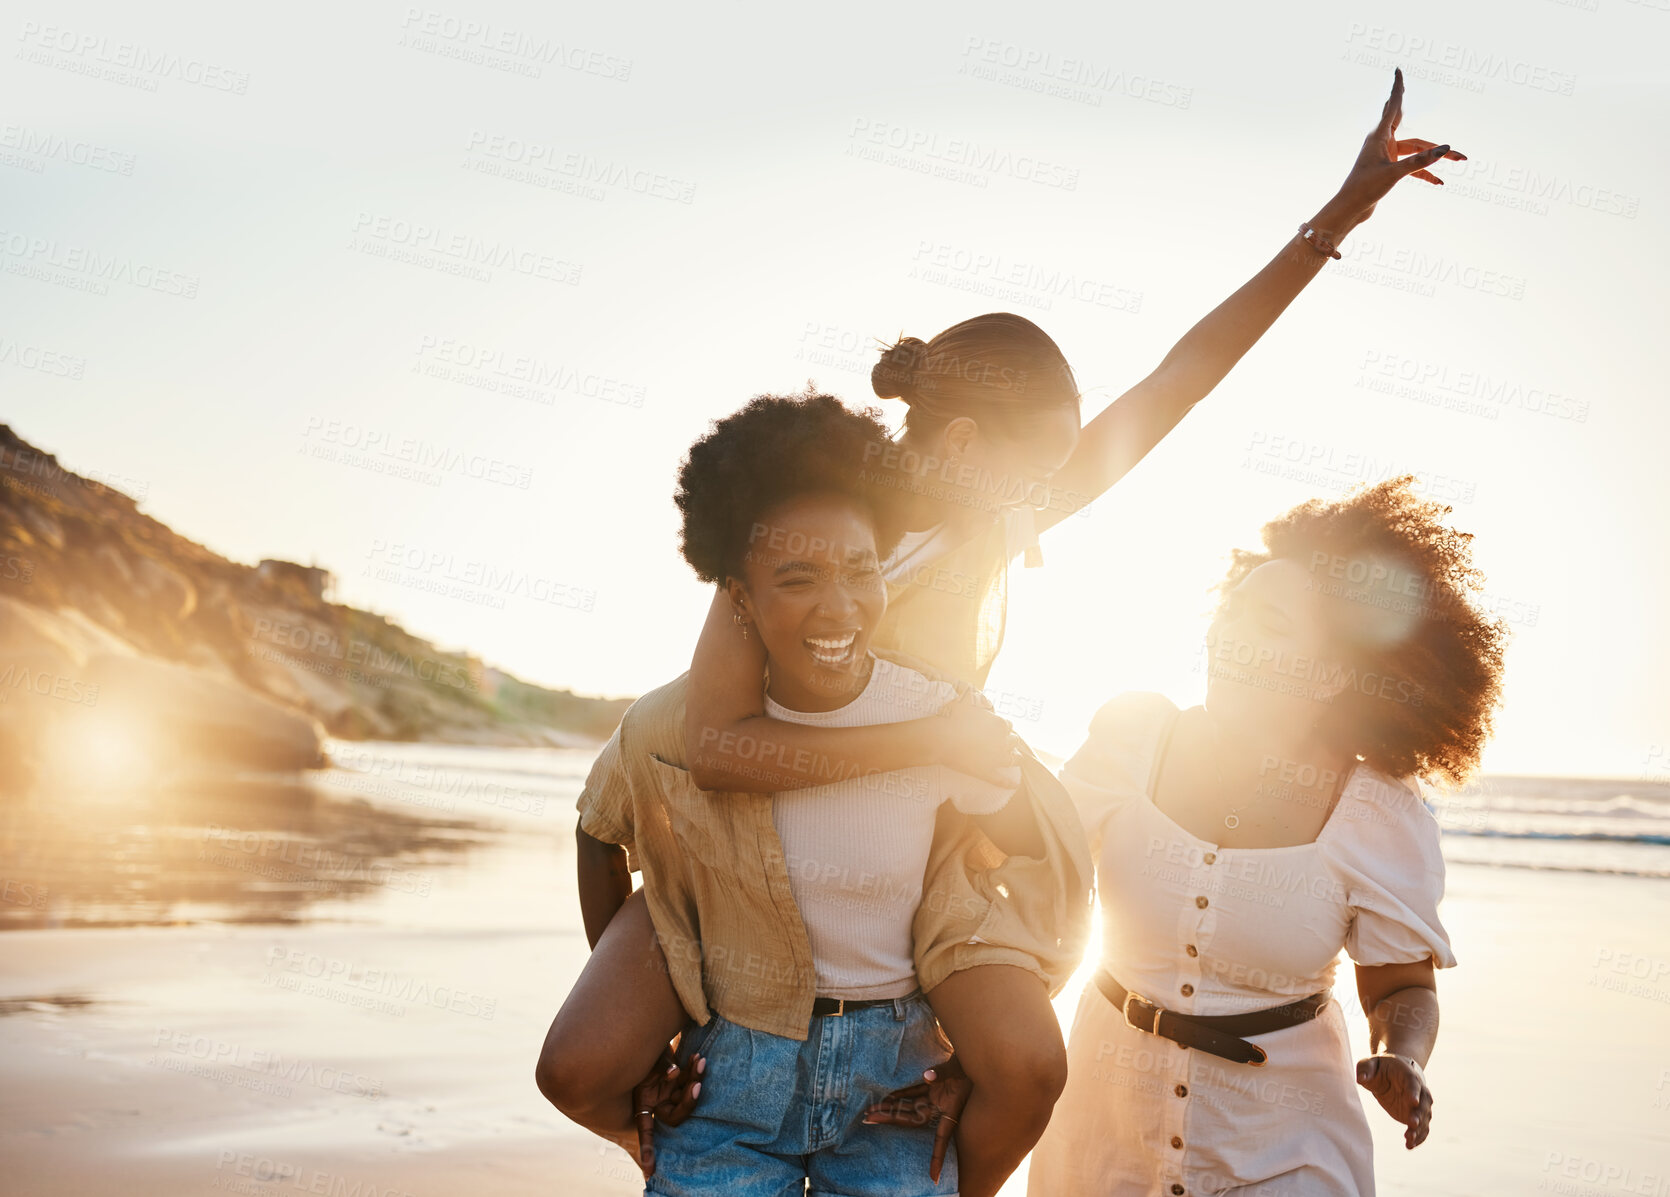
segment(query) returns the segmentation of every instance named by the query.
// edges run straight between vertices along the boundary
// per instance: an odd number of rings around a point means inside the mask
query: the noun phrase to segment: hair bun
[[[882,350],[880,361],[873,367],[871,376],[872,388],[877,396],[884,399],[901,398],[908,404],[917,401],[921,372],[927,349],[926,343],[916,337],[901,337],[895,344]]]

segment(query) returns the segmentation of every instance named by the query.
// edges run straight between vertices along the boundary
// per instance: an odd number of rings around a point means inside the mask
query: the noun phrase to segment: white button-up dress
[[[1445,883],[1436,822],[1415,787],[1358,764],[1315,842],[1285,848],[1224,848],[1189,833],[1156,808],[1150,799],[1159,753],[1179,712],[1163,695],[1127,694],[1101,708],[1087,742],[1061,772],[1091,836],[1104,933],[1102,962],[1123,986],[1181,1014],[1236,1014],[1282,1005],[1331,986],[1340,950],[1364,966],[1432,960],[1440,968],[1456,964],[1436,909]],[[1317,1018],[1255,1038],[1270,1058],[1263,1067],[1235,1063],[1133,1028],[1093,982],[1085,985],[1070,1034],[1068,1084],[1030,1161],[1028,1197],[1099,1197],[1113,1195],[1280,1197],[1374,1193],[1371,1138],[1354,1076],[1354,1052],[1338,1001],[1329,1002]]]

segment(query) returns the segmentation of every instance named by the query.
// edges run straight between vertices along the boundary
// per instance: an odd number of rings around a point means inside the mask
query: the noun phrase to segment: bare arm
[[[581,909],[589,945],[594,948],[606,927],[633,891],[631,875],[627,867],[627,854],[623,847],[596,839],[582,830],[577,821],[576,830],[577,854],[577,871]]]
[[[1398,1122],[1404,1123],[1406,1147],[1413,1150],[1429,1133],[1433,1100],[1423,1072],[1435,1044],[1440,1021],[1432,960],[1415,963],[1356,968],[1359,999],[1369,1021],[1371,1056],[1357,1063],[1357,1079]]]
[[[1051,506],[1036,515],[1038,529],[1049,527],[1101,495],[1140,462],[1235,366],[1330,259],[1296,233],[1262,270],[1191,328],[1147,377],[1123,394],[1085,427],[1073,455],[1051,480]],[[1379,123],[1366,139],[1358,158],[1339,192],[1319,209],[1309,223],[1335,245],[1373,212],[1376,203],[1402,178],[1411,174],[1435,185],[1442,181],[1424,169],[1442,157],[1462,160],[1465,155],[1420,139],[1396,139],[1403,89],[1400,69]]]
[[[821,785],[845,778],[943,762],[980,777],[1008,763],[1005,727],[996,715],[959,702],[943,715],[897,723],[843,728],[820,727],[773,719],[764,713],[765,652],[757,637],[742,638],[734,625],[728,598],[717,590],[692,660],[686,702],[686,756],[692,780],[702,790],[768,793]]]

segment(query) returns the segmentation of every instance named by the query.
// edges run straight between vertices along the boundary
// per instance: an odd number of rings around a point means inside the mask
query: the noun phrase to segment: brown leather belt
[[[1139,994],[1127,990],[1104,969],[1098,969],[1094,975],[1096,985],[1133,1028],[1165,1037],[1185,1047],[1204,1051],[1235,1062],[1263,1067],[1268,1057],[1263,1049],[1245,1040],[1249,1037],[1265,1034],[1315,1018],[1331,998],[1331,988],[1285,1005],[1242,1014],[1209,1016],[1189,1015],[1165,1009]]]

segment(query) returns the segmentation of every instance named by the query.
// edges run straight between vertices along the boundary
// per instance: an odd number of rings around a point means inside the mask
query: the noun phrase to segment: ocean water
[[[42,795],[0,802],[0,929],[197,923],[381,923],[411,926],[548,926],[568,915],[505,899],[520,882],[571,894],[575,801],[596,754],[594,749],[526,749],[370,742],[333,742],[333,767],[297,778],[199,778],[136,791]],[[1448,861],[1504,868],[1670,877],[1670,779],[1487,777],[1460,792],[1430,794]]]
[[[1670,778],[1587,778],[1531,776],[1485,776],[1458,793],[1432,795],[1430,804],[1442,828],[1444,854],[1449,861],[1509,867],[1670,877]]]

